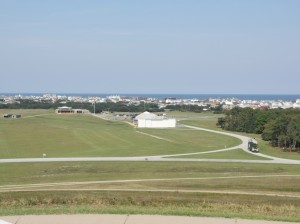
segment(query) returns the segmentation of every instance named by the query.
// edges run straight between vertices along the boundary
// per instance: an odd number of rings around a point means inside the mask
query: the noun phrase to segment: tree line
[[[95,103],[95,113],[101,113],[102,111],[117,112],[142,112],[146,111],[153,112],[162,112],[166,109],[173,111],[191,112],[195,112],[199,113],[203,111],[206,107],[195,105],[168,105],[164,108],[159,108],[158,103],[147,103],[141,102],[138,104],[132,104],[124,102],[116,102],[118,103],[110,102],[103,103]],[[55,109],[61,106],[66,106],[78,109],[86,109],[90,111],[90,112],[94,112],[94,104],[87,102],[68,102],[62,105],[60,101],[52,102],[47,100],[43,101],[37,101],[25,99],[21,99],[18,103],[6,104],[0,104],[0,109]],[[222,107],[215,108],[209,109],[215,113],[222,113]]]
[[[142,101],[139,105],[134,104],[130,104],[122,102],[113,103],[113,102],[98,103],[94,104],[87,102],[72,102],[72,101],[62,104],[58,101],[53,103],[49,101],[40,101],[26,100],[28,99],[23,100],[21,99],[18,103],[6,104],[0,104],[0,109],[56,109],[62,106],[66,106],[78,109],[86,109],[90,111],[90,112],[94,112],[94,108],[96,113],[101,113],[102,111],[117,112],[142,112],[146,110],[150,112],[161,112],[164,110],[159,108],[157,104],[153,103],[143,103]]]
[[[261,134],[263,140],[269,141],[273,146],[282,148],[289,151],[300,151],[300,110],[296,109],[275,109],[255,110],[251,108],[242,108],[236,107],[231,110],[226,112],[225,113],[225,117],[219,118],[217,124],[217,125],[226,130],[241,132]]]

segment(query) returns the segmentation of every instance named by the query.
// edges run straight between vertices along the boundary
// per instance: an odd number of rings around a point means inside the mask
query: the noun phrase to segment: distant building
[[[64,107],[59,107],[56,109],[56,113],[59,114],[70,114],[74,113],[72,107],[62,106]]]
[[[176,126],[176,119],[166,118],[163,116],[159,116],[157,115],[146,111],[146,112],[143,113],[137,116],[136,116],[134,120],[138,128],[175,128]]]
[[[295,103],[293,104],[293,108],[297,108],[300,109],[300,99],[297,99]]]
[[[56,113],[59,114],[82,114],[91,113],[87,110],[83,109],[72,109],[72,107],[62,106],[64,107],[59,107],[56,109]]]
[[[6,118],[21,118],[21,115],[17,114],[4,114],[3,117]]]
[[[167,104],[180,104],[184,101],[182,99],[172,98],[164,98],[164,102]]]

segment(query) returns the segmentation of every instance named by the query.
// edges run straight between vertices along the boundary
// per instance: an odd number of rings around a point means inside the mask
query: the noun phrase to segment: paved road
[[[188,128],[220,134],[238,138],[243,142],[239,145],[234,147],[223,149],[216,150],[212,151],[192,153],[178,154],[166,155],[150,156],[128,157],[72,157],[50,158],[29,158],[7,159],[0,159],[0,163],[12,163],[35,162],[75,162],[79,161],[83,162],[96,161],[164,161],[168,162],[172,161],[197,162],[226,162],[251,163],[276,164],[300,164],[300,160],[296,160],[286,159],[265,155],[261,153],[255,153],[255,155],[269,159],[270,160],[250,160],[228,159],[210,159],[188,158],[173,158],[180,156],[192,155],[217,152],[226,151],[234,149],[241,148],[246,152],[252,154],[247,148],[248,144],[248,137],[236,134],[206,129],[187,125],[183,125]]]
[[[272,221],[252,220],[221,218],[194,217],[172,216],[146,215],[39,215],[41,216],[33,215],[27,216],[14,216],[0,217],[0,224],[53,224],[109,224],[163,224],[221,224],[219,223],[226,224],[297,224],[290,222],[278,222]]]

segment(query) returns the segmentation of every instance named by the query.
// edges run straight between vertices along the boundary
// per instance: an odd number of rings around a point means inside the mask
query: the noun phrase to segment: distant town
[[[286,100],[244,100],[236,98],[220,98],[216,97],[205,99],[199,99],[195,98],[189,99],[185,99],[170,97],[166,97],[162,99],[156,98],[132,96],[111,95],[106,97],[92,96],[83,97],[81,96],[70,96],[53,94],[33,95],[23,95],[19,94],[14,96],[8,95],[0,95],[0,105],[17,104],[25,100],[40,103],[58,103],[62,105],[72,102],[79,103],[92,103],[90,104],[99,103],[123,103],[127,105],[140,105],[141,103],[148,104],[157,104],[159,109],[163,109],[171,105],[184,105],[188,106],[189,105],[201,107],[205,110],[210,110],[208,109],[219,107],[225,110],[229,110],[235,107],[259,109],[259,108],[266,109],[275,109],[280,108],[284,109],[295,108],[300,108],[300,99],[292,101]]]

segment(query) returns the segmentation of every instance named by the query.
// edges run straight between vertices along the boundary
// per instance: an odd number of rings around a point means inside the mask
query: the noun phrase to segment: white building
[[[137,125],[138,128],[175,128],[176,126],[176,119],[166,118],[163,116],[159,116],[155,114],[151,113],[147,112],[145,112],[135,117],[135,121]]]
[[[293,104],[293,108],[299,108],[300,110],[300,99],[297,99],[295,103]]]

